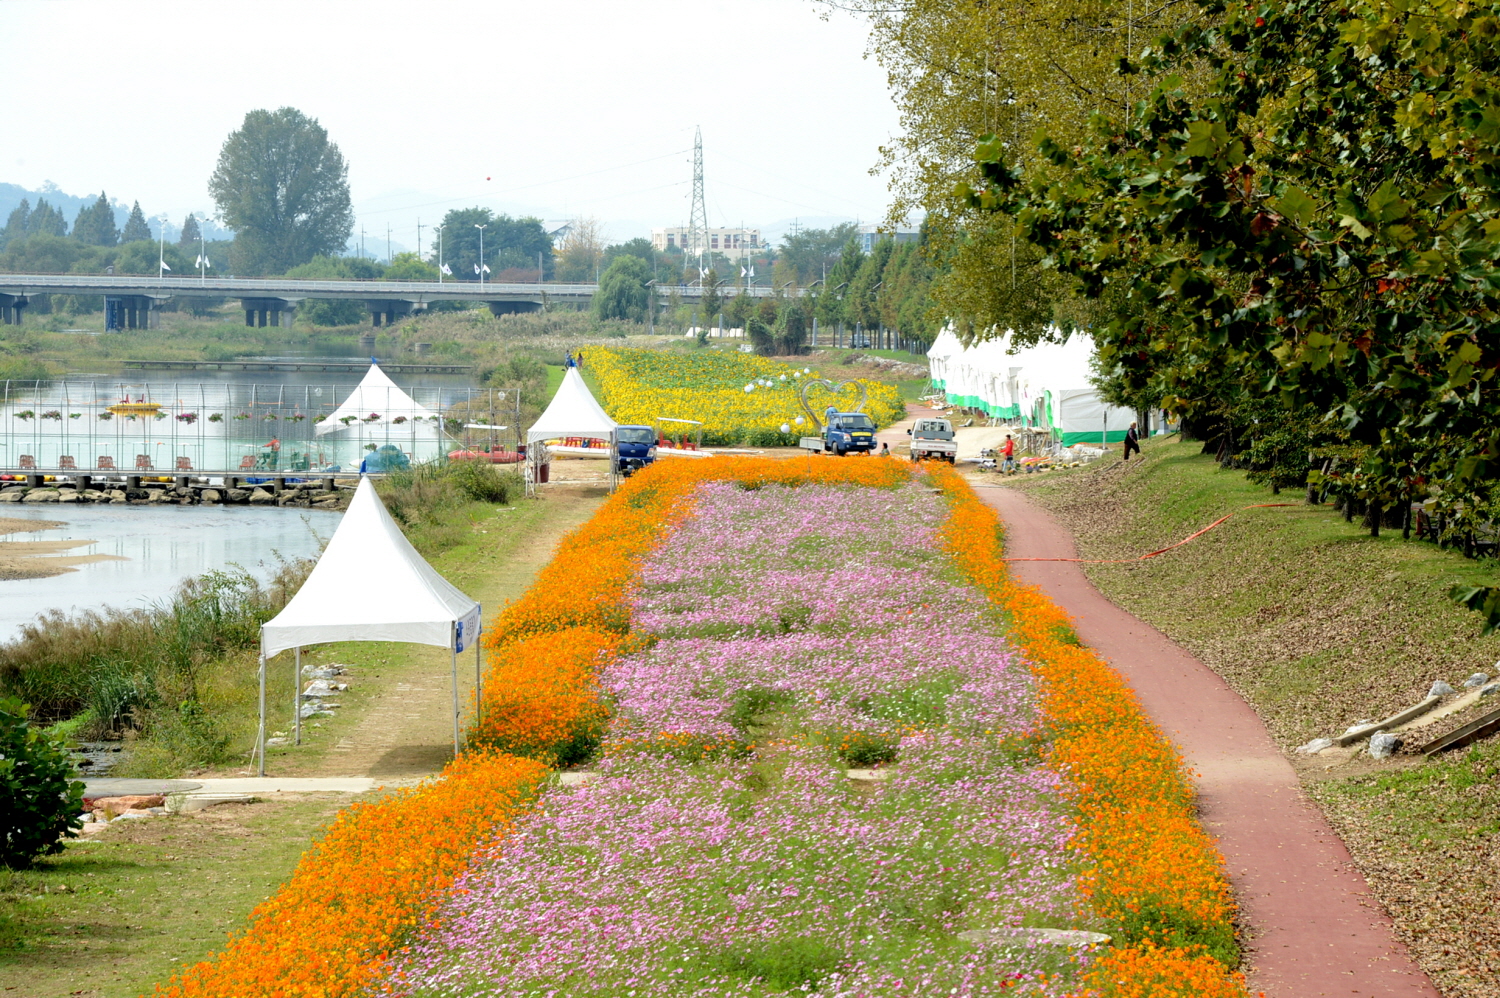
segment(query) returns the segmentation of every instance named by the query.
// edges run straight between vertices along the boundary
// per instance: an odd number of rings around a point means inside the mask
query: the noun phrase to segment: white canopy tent
[[[261,628],[260,677],[260,717],[257,745],[260,775],[265,776],[266,679],[268,659],[287,649],[296,649],[294,693],[297,739],[300,744],[301,698],[300,650],[303,646],[338,641],[385,641],[418,643],[449,648],[452,654],[454,752],[459,750],[459,707],[456,655],[472,644],[475,650],[476,690],[481,695],[479,646],[481,606],[438,574],[412,547],[379,498],[369,478],[363,478],[334,535],[306,581],[283,610]]]
[[[601,407],[588,388],[577,368],[569,367],[560,386],[546,409],[527,433],[528,455],[528,487],[536,480],[537,449],[532,445],[540,441],[573,437],[607,440],[610,445],[609,451],[611,483],[613,489],[616,467],[616,423]]]
[[[1081,443],[1100,445],[1121,440],[1136,414],[1129,409],[1108,405],[1089,382],[1093,344],[1086,335],[1074,335],[1065,343],[1044,343],[1010,352],[1010,334],[964,347],[950,326],[938,335],[928,353],[931,376],[951,404],[978,409],[995,418],[1055,429],[1063,446]]]
[[[348,425],[341,420],[353,417],[365,422],[371,414],[379,417],[368,422],[394,426],[395,421],[435,420],[439,414],[416,402],[398,386],[372,361],[371,367],[361,381],[335,412],[315,426],[315,436],[320,436],[346,429]]]

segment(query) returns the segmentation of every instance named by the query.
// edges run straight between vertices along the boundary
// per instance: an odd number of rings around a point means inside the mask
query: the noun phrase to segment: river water
[[[93,543],[68,550],[66,556],[100,554],[124,559],[89,563],[50,578],[0,581],[0,642],[16,639],[22,626],[46,611],[142,607],[166,598],[184,578],[238,564],[264,581],[274,573],[278,560],[314,556],[339,523],[339,514],[327,511],[261,507],[72,505],[37,507],[9,504],[0,517],[66,522],[61,528],[0,535],[0,542],[86,540]],[[113,375],[76,372],[41,389],[54,394],[67,384],[94,383],[101,397],[129,394],[171,399],[204,392],[254,400],[274,397],[273,391],[295,396],[327,395],[329,400],[358,383],[364,372],[252,372],[200,371],[172,373],[134,371]],[[475,382],[467,375],[393,375],[393,381],[436,410],[465,395]],[[38,435],[63,432],[84,419],[53,424],[37,419],[21,423],[23,429],[0,428],[0,441],[29,427],[33,436],[28,449],[35,452]],[[179,444],[209,426],[201,421],[186,429],[169,420]],[[160,449],[173,455],[183,448],[168,443]],[[120,453],[134,454],[140,447],[125,447]],[[48,401],[44,405],[65,408],[61,402]],[[93,467],[91,455],[79,467]],[[68,450],[78,450],[77,442],[69,440]]]
[[[35,507],[9,504],[0,516],[66,523],[62,527],[3,535],[7,541],[46,541],[87,540],[93,543],[68,550],[65,555],[108,555],[123,559],[92,562],[53,577],[0,582],[0,642],[18,638],[21,627],[45,611],[143,607],[166,598],[184,578],[237,564],[264,581],[274,574],[279,561],[315,556],[336,528],[341,514],[329,511],[271,507],[75,505]]]

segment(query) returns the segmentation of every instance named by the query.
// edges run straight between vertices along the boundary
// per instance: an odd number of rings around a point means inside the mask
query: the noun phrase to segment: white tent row
[[[1089,382],[1093,345],[1086,335],[1072,335],[1065,344],[1045,343],[1011,352],[1011,335],[964,347],[950,325],[941,332],[927,352],[932,380],[952,405],[979,409],[994,418],[1024,425],[1055,429],[1065,447],[1081,443],[1101,445],[1122,440],[1136,414],[1131,410],[1107,404]]]
[[[460,741],[457,654],[470,645],[474,646],[477,701],[482,701],[480,649],[481,606],[442,577],[412,547],[379,498],[369,478],[362,478],[346,513],[310,575],[282,612],[261,627],[260,674],[260,715],[257,742],[260,775],[265,776],[266,687],[267,661],[283,650],[295,649],[294,711],[298,744],[301,736],[301,647],[338,641],[381,641],[418,643],[448,648],[452,654],[454,752],[458,753]]]
[[[536,467],[540,460],[540,449],[534,445],[542,441],[576,437],[609,441],[611,490],[614,486],[617,463],[616,422],[604,411],[590,391],[576,367],[568,367],[562,383],[546,409],[527,433],[527,487],[532,489],[536,480]]]

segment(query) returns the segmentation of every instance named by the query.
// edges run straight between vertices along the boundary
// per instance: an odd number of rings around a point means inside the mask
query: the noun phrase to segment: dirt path
[[[1438,998],[1439,992],[1409,957],[1343,845],[1316,807],[1304,797],[1293,768],[1275,745],[1255,711],[1218,676],[1166,636],[1104,598],[1074,562],[1016,562],[1013,567],[1018,579],[1038,585],[1075,619],[1076,632],[1129,680],[1149,713],[1181,749],[1196,777],[1202,821],[1217,838],[1242,914],[1251,992],[1263,991],[1271,998],[1357,995],[1372,998]],[[977,484],[979,494],[999,513],[1007,528],[1007,552],[1011,557],[1076,558],[1072,535],[1018,490]]]
[[[369,776],[390,785],[413,781],[435,773],[452,758],[451,659],[443,649],[391,645],[381,661],[395,662],[400,656],[410,663],[350,730],[332,746],[309,776]],[[483,604],[487,619],[504,603],[521,595],[552,556],[560,537],[589,518],[604,499],[603,490],[575,485],[548,489],[540,501],[554,505],[538,530],[528,534],[498,566],[471,565],[462,578],[449,571],[450,579]],[[474,681],[474,655],[461,652],[458,664],[460,704],[466,709]],[[373,672],[378,666],[372,662],[358,671]],[[329,660],[337,660],[337,649],[329,651]]]

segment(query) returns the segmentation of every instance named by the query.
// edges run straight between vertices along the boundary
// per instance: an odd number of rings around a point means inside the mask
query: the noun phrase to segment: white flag
[[[442,273],[448,276],[452,276],[452,271],[450,266],[446,264],[443,264],[440,269],[441,269]]]
[[[480,267],[477,263],[473,266],[474,272],[476,275],[480,274]]]
[[[486,273],[490,273],[491,269],[487,265],[483,265],[482,270]]]
[[[742,279],[748,275],[746,269],[742,266],[740,269],[740,275]]]
[[[168,265],[165,264],[164,260],[160,260],[160,265],[163,270],[167,271],[171,271],[172,268]]]
[[[752,264],[749,270],[749,276],[753,278],[755,275],[755,270]]]
[[[706,278],[708,271],[700,268],[700,280]]]

